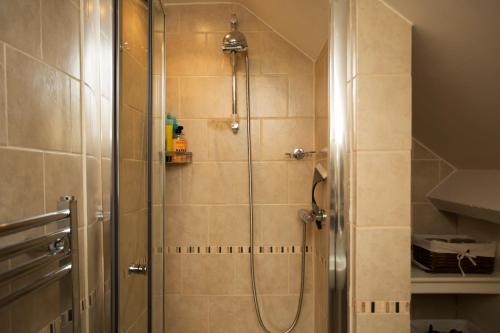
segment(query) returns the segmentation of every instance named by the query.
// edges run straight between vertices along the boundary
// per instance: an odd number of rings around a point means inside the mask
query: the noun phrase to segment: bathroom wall
[[[0,1],[0,189],[0,222],[10,221],[55,210],[58,198],[62,195],[74,195],[78,201],[79,232],[80,242],[81,296],[85,309],[82,315],[83,332],[108,332],[103,327],[104,301],[104,256],[109,264],[109,251],[105,256],[103,251],[108,244],[109,214],[105,214],[104,222],[98,222],[97,211],[109,212],[109,189],[111,102],[111,1],[97,0],[65,1],[44,0],[40,1]],[[3,308],[0,314],[3,332],[35,332],[45,327],[66,309],[69,289],[64,280],[31,294],[9,307]],[[46,230],[37,230],[25,237],[38,235]]]
[[[327,159],[328,155],[329,143],[328,136],[329,130],[328,119],[328,81],[329,47],[326,43],[314,65],[315,77],[315,81],[314,85],[315,89],[314,101],[315,105],[315,150],[317,153],[315,156],[315,164],[320,163],[327,171],[329,168]],[[328,320],[328,286],[329,228],[326,224],[321,230],[314,230],[314,275],[315,279],[314,284],[315,310],[315,332],[326,332]],[[322,183],[317,186],[316,193],[318,205],[323,209],[327,209],[329,205],[327,183]]]
[[[256,243],[256,274],[264,321],[274,331],[291,323],[297,305],[300,279],[301,223],[296,216],[298,208],[309,208],[313,160],[291,161],[284,156],[295,147],[301,147],[308,151],[314,149],[314,82],[313,61],[287,42],[256,17],[239,5],[224,4],[204,5],[167,5],[166,82],[167,112],[172,113],[185,128],[189,149],[193,154],[193,163],[185,166],[166,166],[165,208],[165,332],[259,332],[251,294],[248,247],[249,236],[244,77],[243,57],[238,62],[238,109],[241,116],[241,131],[235,136],[228,127],[231,110],[231,69],[229,59],[221,50],[222,37],[229,31],[231,13],[236,13],[249,44],[251,96]],[[297,332],[311,332],[314,326],[313,310],[314,306],[313,238],[309,227],[306,280],[306,294]]]
[[[360,333],[395,332],[409,332],[410,278],[411,191],[410,187],[411,173],[411,24],[381,1],[375,0],[351,0],[351,15],[350,48],[352,55],[347,86],[349,96],[348,107],[352,116],[351,135],[351,185],[352,197],[350,216],[352,239],[350,254],[352,263],[350,292],[353,305],[353,331]]]

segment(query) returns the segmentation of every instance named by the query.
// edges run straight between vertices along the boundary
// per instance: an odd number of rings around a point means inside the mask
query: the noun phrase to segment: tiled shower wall
[[[350,253],[352,259],[351,296],[353,303],[353,331],[360,333],[396,332],[403,333],[410,331],[409,314],[410,290],[410,227],[411,199],[410,195],[411,133],[411,24],[380,0],[352,0],[350,44],[352,58],[347,85],[352,103],[348,103],[352,116],[352,145],[351,178],[352,197],[350,218],[351,222],[352,241]]]
[[[309,208],[313,160],[291,161],[284,156],[295,147],[314,150],[313,62],[240,5],[167,5],[167,88],[167,111],[173,114],[185,128],[189,149],[193,154],[193,163],[186,166],[166,166],[165,286],[166,332],[259,332],[251,295],[248,246],[249,237],[244,78],[243,58],[239,57],[238,76],[238,109],[241,116],[241,131],[235,136],[228,127],[231,110],[231,69],[229,59],[221,50],[222,37],[230,30],[230,16],[235,11],[249,43],[252,125],[256,244],[262,247],[256,249],[257,282],[264,319],[272,330],[282,329],[292,321],[297,306],[300,278],[300,250],[302,225],[297,216],[298,208]],[[309,228],[305,300],[297,332],[312,332],[314,325],[313,315],[314,299],[313,290],[312,229]]]
[[[0,189],[0,222],[9,221],[55,210],[60,195],[75,195],[78,201],[80,247],[81,295],[86,308],[83,314],[83,332],[108,332],[103,323],[105,286],[109,276],[109,262],[102,259],[109,235],[109,190],[111,126],[111,1],[85,0],[78,1],[34,0],[0,1]],[[2,332],[37,332],[58,317],[70,290],[57,283],[29,295],[0,312]],[[104,222],[97,221],[97,213],[104,209]],[[38,235],[45,230],[37,230]]]

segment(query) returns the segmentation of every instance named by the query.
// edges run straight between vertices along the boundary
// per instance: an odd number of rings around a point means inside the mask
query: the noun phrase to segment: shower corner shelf
[[[433,274],[425,272],[416,267],[412,266],[411,272],[412,290],[412,294],[500,294],[500,272],[496,271],[492,275],[480,274],[469,274],[464,277],[459,274]]]
[[[193,154],[192,152],[180,152],[170,151],[165,153],[165,164],[168,165],[173,165],[188,164],[192,162],[192,158]]]

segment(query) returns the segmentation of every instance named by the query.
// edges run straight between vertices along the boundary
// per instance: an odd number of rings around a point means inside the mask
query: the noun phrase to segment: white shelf
[[[412,288],[412,294],[500,294],[500,272],[495,272],[491,275],[481,274],[468,274],[464,277],[459,274],[435,274],[427,273],[416,267],[412,266],[411,274]]]

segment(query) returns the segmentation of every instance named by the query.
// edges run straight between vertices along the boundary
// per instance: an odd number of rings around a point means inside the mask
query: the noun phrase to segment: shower
[[[246,112],[247,158],[248,186],[249,210],[250,232],[250,265],[253,299],[256,313],[259,324],[266,333],[272,333],[267,327],[262,318],[260,310],[255,274],[254,237],[253,185],[252,155],[251,138],[251,129],[250,86],[248,44],[244,34],[238,31],[238,19],[234,13],[231,18],[231,31],[224,36],[222,43],[222,52],[230,54],[231,58],[232,74],[232,105],[231,128],[234,134],[237,134],[239,130],[239,119],[237,107],[237,93],[236,70],[238,57],[238,53],[241,53],[245,59],[246,89]],[[288,328],[281,332],[286,333],[292,332],[298,322],[301,312],[304,294],[305,276],[305,265],[306,231],[307,224],[303,222],[302,239],[301,268],[301,278],[300,293],[296,313],[294,319]]]
[[[245,36],[241,32],[237,30],[238,21],[236,15],[231,16],[231,31],[224,36],[222,44],[222,52],[231,54],[232,76],[232,113],[231,128],[234,134],[237,134],[239,127],[239,117],[237,111],[237,88],[236,75],[237,57],[237,53],[244,53],[247,65],[248,63],[248,54],[247,56],[248,45]],[[247,94],[248,96],[248,89]]]

